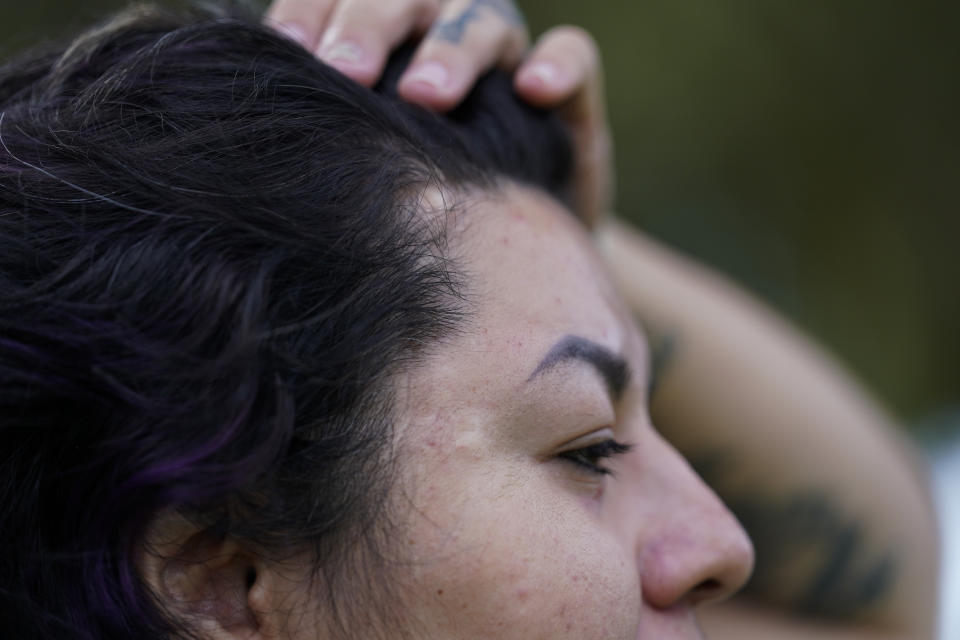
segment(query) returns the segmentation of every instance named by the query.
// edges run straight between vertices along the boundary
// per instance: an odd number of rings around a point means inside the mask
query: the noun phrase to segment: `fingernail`
[[[435,89],[440,89],[446,86],[449,81],[450,75],[446,67],[439,63],[431,61],[420,64],[409,71],[403,81],[405,83],[423,83]]]
[[[550,63],[544,62],[537,62],[524,69],[523,73],[525,82],[535,81],[545,87],[555,85],[559,78],[559,72],[556,66]]]
[[[363,51],[355,43],[348,41],[341,41],[324,48],[319,55],[320,59],[326,63],[338,69],[352,69],[357,67],[364,59]]]
[[[310,47],[309,37],[305,29],[299,25],[294,23],[276,23],[276,29],[281,33],[306,48]]]

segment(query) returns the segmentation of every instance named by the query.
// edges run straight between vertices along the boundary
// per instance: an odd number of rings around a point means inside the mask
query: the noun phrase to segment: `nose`
[[[633,544],[644,600],[649,606],[664,609],[680,604],[695,605],[728,597],[742,587],[751,574],[754,560],[753,546],[744,530],[732,514],[675,449],[654,433],[624,459],[624,468],[618,469],[616,499],[619,503],[613,512]]]

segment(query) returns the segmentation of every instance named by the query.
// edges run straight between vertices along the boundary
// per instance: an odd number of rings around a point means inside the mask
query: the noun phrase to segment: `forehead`
[[[526,330],[576,329],[591,332],[589,337],[617,351],[624,347],[624,310],[586,231],[558,202],[536,190],[513,185],[478,202],[456,218],[451,240],[453,254],[467,272],[468,288],[477,301],[476,315],[478,324],[488,329],[502,330],[506,334],[521,334]]]
[[[626,357],[638,373],[645,369],[646,345],[616,294],[590,239],[580,223],[556,201],[537,190],[511,185],[494,194],[483,193],[466,197],[452,218],[448,246],[456,268],[464,273],[471,312],[465,331],[443,347],[427,362],[432,392],[444,388],[454,395],[472,387],[477,394],[498,397],[517,389],[556,342],[570,335],[582,336]]]

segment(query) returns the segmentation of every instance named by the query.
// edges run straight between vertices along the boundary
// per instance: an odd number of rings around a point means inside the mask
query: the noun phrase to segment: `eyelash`
[[[623,444],[611,439],[588,446],[560,453],[558,457],[598,475],[608,475],[612,473],[610,469],[598,463],[602,460],[609,459],[626,453],[633,449],[631,445]]]

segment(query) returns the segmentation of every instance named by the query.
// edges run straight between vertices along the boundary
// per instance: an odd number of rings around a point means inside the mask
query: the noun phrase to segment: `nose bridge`
[[[683,601],[693,604],[728,596],[741,587],[749,577],[753,564],[753,548],[748,537],[734,516],[675,449],[655,434],[644,448],[644,453],[635,461],[639,491],[634,495],[643,496],[646,506],[634,505],[633,514],[636,558],[645,600],[653,607],[667,608]]]

